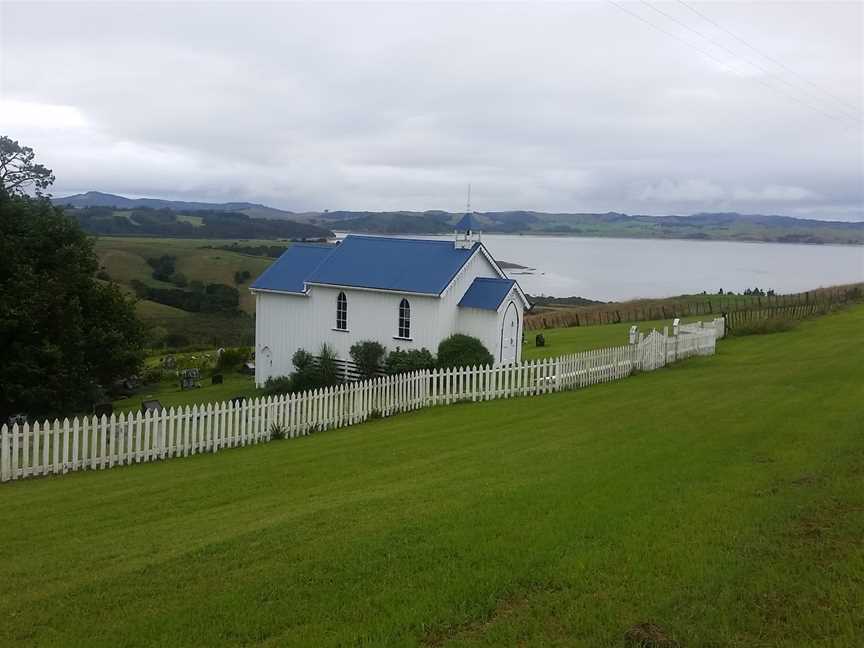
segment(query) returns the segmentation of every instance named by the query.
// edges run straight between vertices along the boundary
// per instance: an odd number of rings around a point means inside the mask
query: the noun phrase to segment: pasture
[[[129,468],[7,484],[0,489],[0,645],[28,646],[207,645],[633,646],[634,628],[648,628],[685,646],[857,646],[864,635],[864,433],[864,349],[860,343],[864,306],[801,323],[793,332],[724,340],[716,354],[616,383],[540,397],[442,407],[289,441]]]
[[[211,345],[217,339],[220,345],[237,345],[248,341],[254,330],[253,316],[255,311],[254,297],[247,288],[273,260],[265,257],[251,256],[228,250],[208,249],[208,246],[226,246],[236,241],[220,239],[186,239],[102,236],[96,239],[96,250],[100,263],[113,281],[130,293],[132,281],[137,280],[151,287],[174,288],[172,284],[154,279],[152,275],[153,270],[147,263],[147,258],[171,255],[177,258],[176,269],[191,282],[218,283],[236,287],[239,292],[241,314],[191,312],[146,300],[139,300],[136,307],[138,316],[149,329],[151,342],[170,334],[181,335],[194,345]],[[236,284],[234,278],[235,272],[249,271],[250,279],[242,284]],[[271,246],[275,241],[242,240],[236,242],[246,245],[266,244]]]

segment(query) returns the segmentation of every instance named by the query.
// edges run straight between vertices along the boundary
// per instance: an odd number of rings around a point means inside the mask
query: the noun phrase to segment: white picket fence
[[[0,431],[0,480],[7,481],[45,475],[58,475],[81,470],[101,470],[114,467],[205,453],[269,441],[274,432],[293,438],[314,432],[354,425],[370,419],[451,403],[531,396],[580,388],[624,378],[637,371],[649,371],[690,356],[713,354],[719,329],[710,327],[696,331],[680,331],[677,337],[654,331],[634,344],[497,367],[467,367],[443,370],[429,370],[384,377],[296,394],[178,408],[153,412],[67,419],[20,425],[3,425]]]

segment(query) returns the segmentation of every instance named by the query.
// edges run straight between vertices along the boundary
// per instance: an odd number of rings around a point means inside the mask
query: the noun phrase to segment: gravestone
[[[197,367],[180,371],[180,384],[181,390],[186,390],[200,387],[200,373]]]
[[[155,413],[161,411],[163,408],[159,400],[146,400],[141,403],[141,410],[142,414],[146,414],[148,411]]]
[[[211,384],[215,385],[219,385],[223,384],[223,375],[219,374],[214,374],[211,379]]]
[[[542,334],[537,334],[535,338],[535,346],[538,347],[544,347],[545,345],[545,336]]]
[[[113,413],[113,404],[110,402],[102,402],[94,405],[94,415],[100,418],[104,415],[105,416],[110,417]]]

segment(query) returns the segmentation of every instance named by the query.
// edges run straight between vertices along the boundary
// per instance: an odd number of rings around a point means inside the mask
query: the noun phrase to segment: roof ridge
[[[351,238],[370,240],[393,242],[408,243],[435,244],[445,244],[450,245],[454,242],[452,240],[436,239],[423,239],[402,237],[382,235],[378,236],[373,235],[355,234],[347,234],[344,240]]]

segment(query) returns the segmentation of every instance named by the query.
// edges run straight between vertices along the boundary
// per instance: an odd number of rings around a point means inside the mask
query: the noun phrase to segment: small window
[[[402,298],[399,307],[398,332],[398,337],[403,338],[410,338],[410,305],[407,299]]]
[[[336,319],[336,330],[347,330],[347,299],[344,292],[340,292],[337,298]]]

